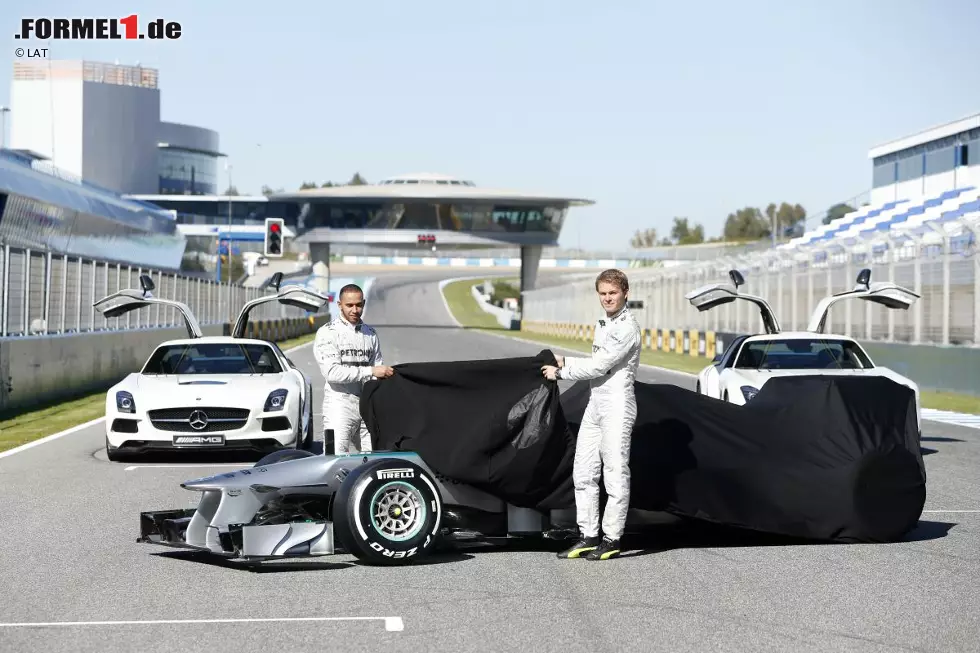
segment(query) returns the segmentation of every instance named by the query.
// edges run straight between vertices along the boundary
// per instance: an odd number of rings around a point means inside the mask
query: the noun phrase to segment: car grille
[[[211,407],[189,407],[181,408],[160,409],[148,411],[148,416],[155,429],[173,432],[181,432],[202,433],[231,431],[244,428],[250,412],[246,409]],[[190,419],[195,416],[194,425]]]

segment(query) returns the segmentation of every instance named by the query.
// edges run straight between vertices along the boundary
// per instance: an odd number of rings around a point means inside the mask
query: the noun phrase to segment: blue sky
[[[867,152],[873,145],[980,111],[980,3],[973,0],[610,2],[559,0],[299,2],[87,0],[84,15],[92,17],[160,17],[181,22],[184,35],[176,42],[46,42],[51,58],[139,63],[160,69],[163,119],[217,129],[232,164],[235,185],[243,192],[258,192],[262,184],[295,189],[303,180],[346,181],[357,170],[370,181],[407,172],[430,171],[458,175],[484,185],[592,198],[596,206],[572,210],[561,239],[562,246],[625,250],[634,230],[653,226],[666,236],[675,215],[703,223],[709,236],[719,234],[727,214],[737,208],[783,201],[800,202],[812,215],[869,189],[871,176]],[[12,37],[21,17],[76,17],[75,1],[5,0],[0,25],[10,45],[0,69],[0,104],[8,104],[15,42]]]

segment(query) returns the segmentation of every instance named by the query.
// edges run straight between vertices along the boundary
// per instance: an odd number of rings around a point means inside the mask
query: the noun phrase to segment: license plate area
[[[200,434],[198,435],[188,434],[173,435],[173,446],[178,448],[189,447],[197,448],[198,447],[220,447],[225,445],[225,436],[222,434]]]

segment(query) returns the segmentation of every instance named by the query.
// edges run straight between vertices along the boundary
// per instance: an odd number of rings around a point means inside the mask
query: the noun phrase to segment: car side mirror
[[[745,283],[744,278],[738,270],[733,269],[729,271],[729,276],[736,288],[736,289]]]
[[[270,286],[274,288],[278,293],[284,274],[281,272],[275,272],[270,281]]]
[[[865,268],[860,271],[857,277],[857,285],[864,288],[868,288],[870,283],[871,273],[871,269]]]
[[[716,354],[712,360],[712,364],[716,364],[720,362],[722,358],[722,354]]]
[[[144,294],[152,291],[155,289],[155,285],[152,279],[149,275],[145,274],[141,274],[139,278],[141,288]]]

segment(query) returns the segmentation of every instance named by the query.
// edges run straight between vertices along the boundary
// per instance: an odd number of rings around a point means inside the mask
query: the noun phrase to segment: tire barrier
[[[695,329],[683,329],[647,328],[641,330],[642,349],[647,350],[669,352],[711,359],[723,352],[725,348],[737,334],[728,332],[702,331]],[[555,337],[592,342],[594,325],[529,321],[525,320],[521,322],[521,331]]]

